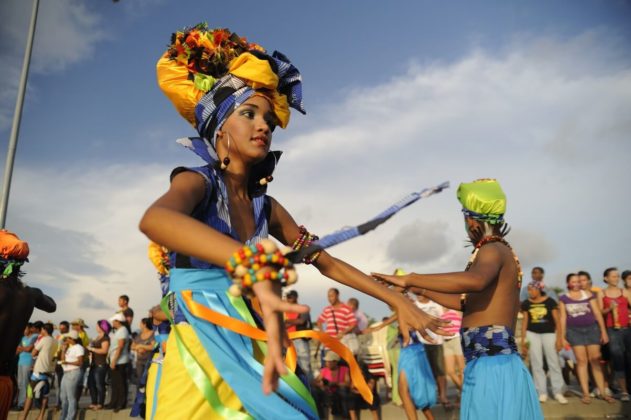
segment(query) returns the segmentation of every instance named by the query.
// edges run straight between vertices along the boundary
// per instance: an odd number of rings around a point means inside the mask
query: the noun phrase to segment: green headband
[[[506,210],[506,197],[499,184],[495,179],[481,179],[468,183],[461,183],[457,191],[457,197],[463,207],[463,213],[469,217],[492,224],[503,223],[503,216]]]

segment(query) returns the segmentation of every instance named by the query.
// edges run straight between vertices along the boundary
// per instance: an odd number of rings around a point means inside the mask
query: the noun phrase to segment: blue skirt
[[[417,409],[422,409],[430,407],[436,404],[437,400],[437,392],[435,380],[432,373],[423,344],[421,343],[414,343],[401,348],[398,364],[398,373],[405,372],[410,395]]]
[[[460,420],[489,420],[493,419],[502,420],[538,420],[544,420],[531,375],[517,353],[481,357],[468,362],[465,368],[463,389],[461,401]]]

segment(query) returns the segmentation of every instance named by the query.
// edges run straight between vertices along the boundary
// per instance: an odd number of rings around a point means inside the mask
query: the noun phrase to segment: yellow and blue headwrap
[[[457,191],[457,197],[463,207],[462,211],[466,216],[482,222],[486,222],[490,224],[500,224],[504,223],[504,216],[506,209],[506,197],[498,182],[494,179],[480,179],[469,183],[461,183]]]
[[[285,128],[289,121],[289,106],[305,114],[302,99],[301,74],[282,53],[275,51],[270,55],[259,45],[251,43],[226,29],[211,29],[204,23],[172,34],[171,44],[166,52],[157,63],[157,77],[159,86],[184,118],[196,128],[200,136],[208,141],[214,147],[215,135],[232,111],[256,93],[264,96],[270,101],[279,126]]]

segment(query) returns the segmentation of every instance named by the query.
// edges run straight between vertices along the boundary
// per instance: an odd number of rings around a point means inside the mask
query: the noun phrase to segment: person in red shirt
[[[357,338],[353,331],[357,325],[357,321],[352,308],[344,303],[339,298],[339,290],[335,288],[328,289],[327,297],[330,305],[325,307],[318,318],[317,323],[318,328],[322,330],[325,323],[325,329],[326,333],[338,339],[350,349],[353,354],[357,354],[359,347]]]
[[[613,372],[614,380],[617,381],[622,391],[620,399],[626,402],[630,401],[625,375],[625,364],[630,363],[628,353],[631,349],[631,330],[629,327],[629,302],[631,302],[631,295],[626,289],[617,287],[621,277],[615,267],[611,267],[604,271],[604,281],[608,286],[597,293],[598,304],[605,319],[609,340],[609,348],[611,357],[613,364]]]

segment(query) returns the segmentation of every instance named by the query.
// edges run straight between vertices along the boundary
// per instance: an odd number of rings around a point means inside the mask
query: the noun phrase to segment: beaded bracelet
[[[243,289],[250,289],[254,283],[267,280],[276,281],[280,281],[282,286],[294,284],[297,280],[297,275],[291,262],[286,258],[282,252],[278,250],[272,241],[268,240],[264,240],[254,245],[247,245],[235,252],[226,263],[226,269],[233,279],[233,284],[229,289],[229,293],[236,297],[241,296]]]
[[[300,236],[295,240],[291,248],[296,251],[309,246],[315,241],[319,240],[319,237],[308,232],[304,225],[300,225],[299,230]],[[314,253],[303,258],[302,262],[306,264],[312,264],[316,262],[322,251],[318,251]]]

